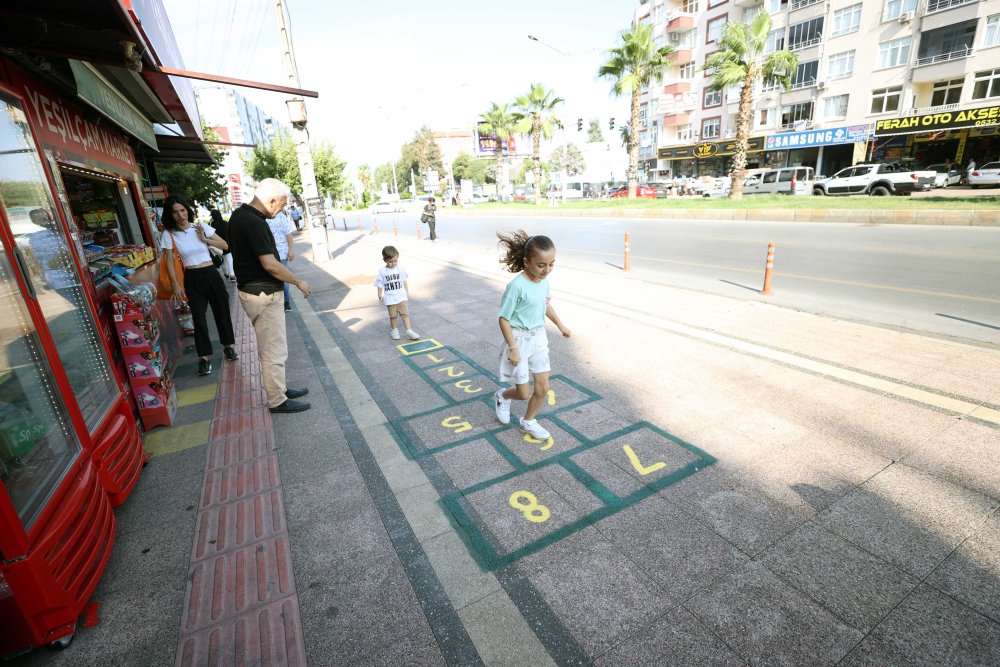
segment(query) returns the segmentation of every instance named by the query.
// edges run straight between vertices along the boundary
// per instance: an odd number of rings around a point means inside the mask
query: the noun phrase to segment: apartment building
[[[767,50],[789,49],[799,60],[790,89],[759,86],[754,92],[754,117],[748,167],[805,165],[827,174],[860,161],[912,158],[923,165],[950,160],[960,163],[1000,160],[1000,0],[650,0],[640,3],[633,22],[651,22],[657,43],[674,47],[663,82],[643,91],[640,127],[640,153],[648,178],[661,180],[677,175],[724,175],[729,169],[740,88],[712,92],[710,76],[702,69],[708,57],[717,50],[723,27],[730,21],[750,22],[760,11],[770,13],[773,23]]]

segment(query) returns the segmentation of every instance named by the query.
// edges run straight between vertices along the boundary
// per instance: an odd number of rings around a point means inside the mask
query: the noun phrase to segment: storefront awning
[[[710,142],[680,146],[659,148],[657,152],[657,159],[664,160],[692,159],[696,158],[701,159],[730,155],[735,151],[736,143],[735,138],[726,141]],[[748,153],[764,151],[764,136],[748,138]]]
[[[879,137],[932,132],[938,132],[943,130],[979,127],[987,127],[1000,125],[1000,104],[968,110],[959,110],[879,120],[875,126],[875,136]]]
[[[126,97],[111,85],[89,65],[77,60],[70,60],[69,63],[77,84],[77,96],[100,111],[122,129],[152,148],[157,148],[152,122],[133,106]]]

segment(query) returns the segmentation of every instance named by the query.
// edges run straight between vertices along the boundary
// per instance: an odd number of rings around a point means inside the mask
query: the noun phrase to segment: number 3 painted
[[[523,514],[525,519],[530,522],[537,523],[545,522],[549,519],[551,514],[548,507],[538,503],[537,497],[533,494],[524,490],[512,493],[508,501],[510,506]]]
[[[475,394],[482,391],[482,387],[474,388],[476,389],[471,388],[471,380],[465,379],[467,380],[460,380],[454,383],[454,387],[461,389],[468,394]]]

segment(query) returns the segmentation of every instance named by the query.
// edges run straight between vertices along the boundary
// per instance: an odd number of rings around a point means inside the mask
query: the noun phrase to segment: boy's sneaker
[[[405,332],[409,340],[418,340],[420,339],[420,335],[413,330],[408,328]]]
[[[504,389],[500,389],[495,394],[494,398],[496,415],[499,422],[505,425],[509,424],[510,420],[510,415],[511,399],[506,399],[502,397]]]
[[[400,340],[400,334],[398,329],[392,329],[390,333],[390,335],[391,339],[396,340]]]
[[[550,437],[550,433],[538,423],[536,419],[528,420],[521,418],[519,420],[520,430],[538,440],[546,440]]]

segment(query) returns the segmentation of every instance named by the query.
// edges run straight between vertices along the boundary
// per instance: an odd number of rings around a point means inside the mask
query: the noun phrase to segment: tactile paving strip
[[[230,303],[240,360],[222,367],[191,561],[176,660],[178,666],[278,665],[287,666],[306,665],[305,649],[288,539],[282,490],[271,417],[261,385],[261,373],[254,332],[233,290]]]

